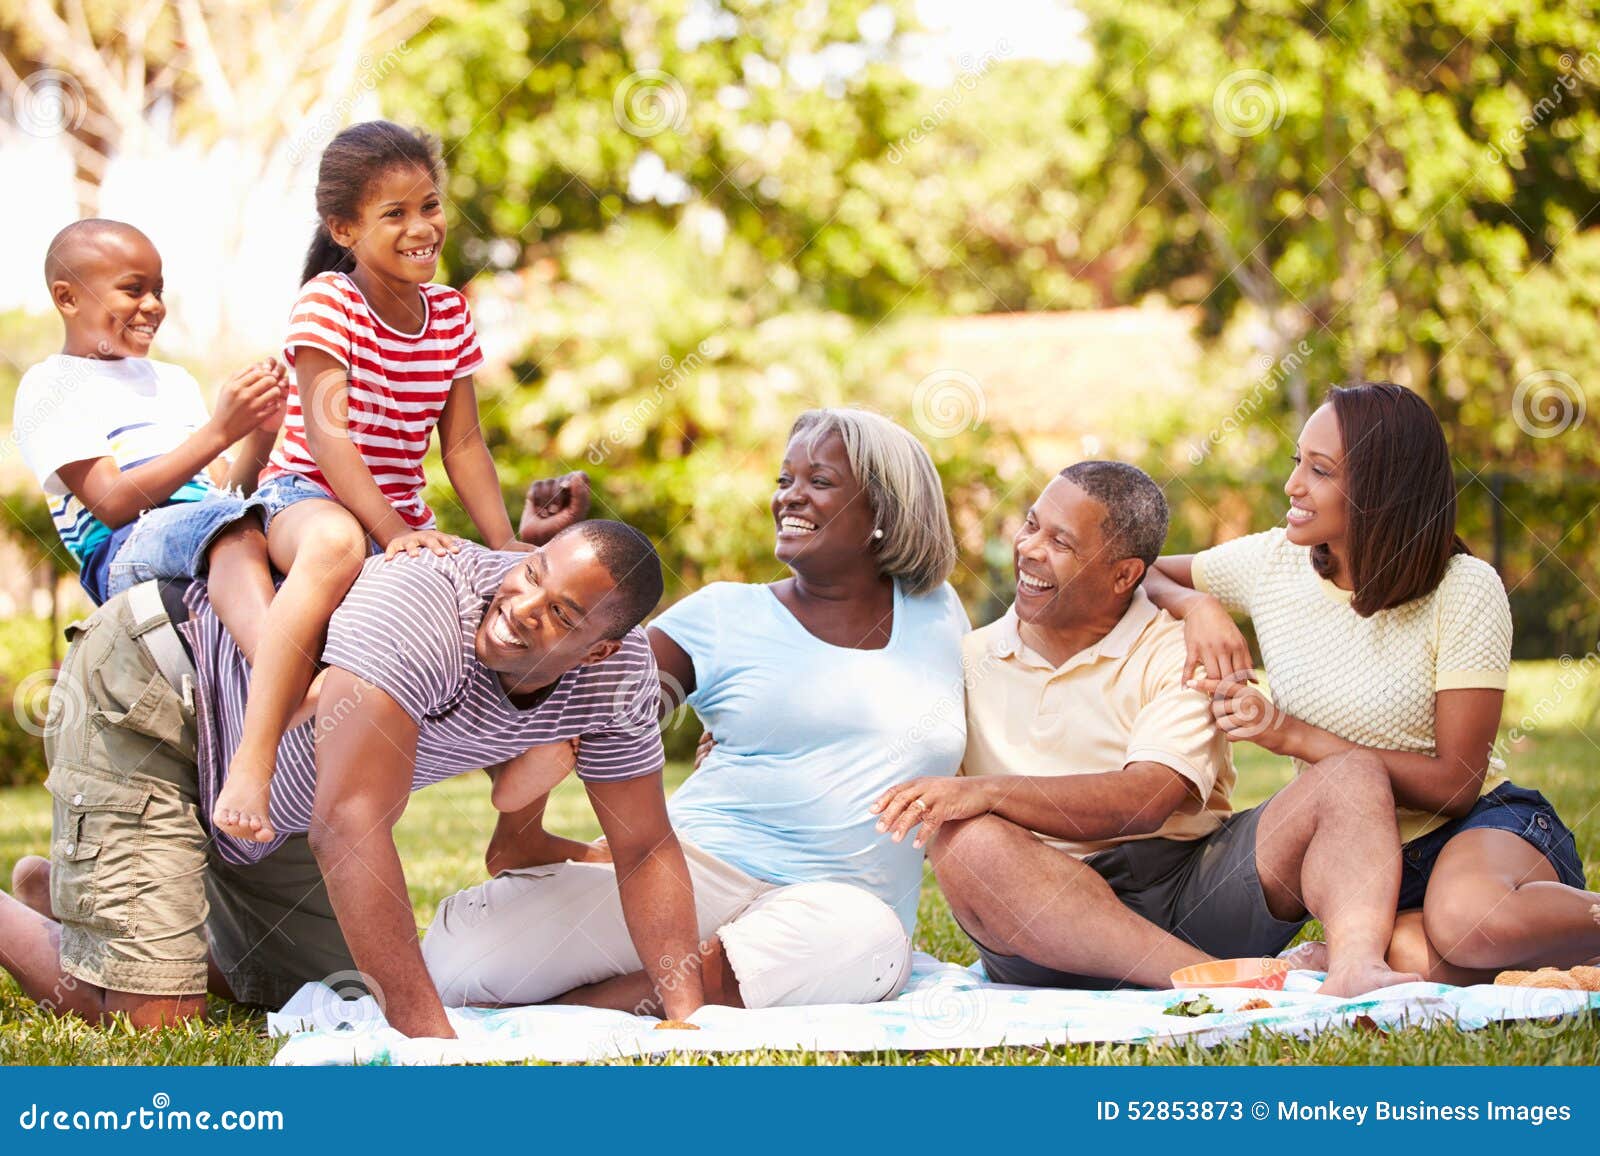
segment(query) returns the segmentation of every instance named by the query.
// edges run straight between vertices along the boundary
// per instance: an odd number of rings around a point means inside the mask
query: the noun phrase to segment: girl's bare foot
[[[275,767],[274,759],[261,760],[240,749],[230,763],[222,788],[217,797],[212,814],[213,825],[218,831],[240,839],[264,843],[272,841],[277,836],[270,820],[270,780]]]
[[[27,855],[18,860],[14,867],[12,875],[12,895],[26,906],[48,919],[55,920],[50,898],[49,889],[51,866],[49,860],[37,855]]]
[[[1420,982],[1422,977],[1415,973],[1404,973],[1393,970],[1381,961],[1342,967],[1334,966],[1329,969],[1326,980],[1318,989],[1320,994],[1349,998],[1366,994],[1384,988],[1401,984]]]

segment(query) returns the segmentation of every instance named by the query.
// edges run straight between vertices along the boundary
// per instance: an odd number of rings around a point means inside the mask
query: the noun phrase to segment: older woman
[[[907,431],[885,418],[858,409],[808,411],[794,423],[771,504],[777,556],[792,573],[774,584],[715,583],[677,603],[653,623],[648,632],[669,706],[683,695],[718,741],[669,806],[693,879],[703,942],[698,960],[708,1002],[750,1007],[876,1001],[898,992],[906,977],[921,876],[922,851],[880,838],[868,807],[889,786],[912,777],[955,774],[964,749],[960,643],[969,621],[947,580],[956,552],[937,473],[925,450]],[[443,903],[423,947],[447,1003],[537,1003],[553,999],[640,1012],[654,1009],[654,996],[623,922],[614,871],[596,850],[542,832],[542,799],[519,817],[503,818],[495,852],[500,875]]]

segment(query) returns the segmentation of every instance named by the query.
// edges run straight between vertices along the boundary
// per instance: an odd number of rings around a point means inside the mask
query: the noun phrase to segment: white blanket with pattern
[[[874,1005],[838,1005],[752,1010],[706,1007],[692,1018],[702,1031],[655,1031],[656,1020],[603,1010],[545,1006],[495,1010],[453,1009],[449,1012],[458,1040],[409,1040],[388,1027],[372,997],[349,1001],[323,984],[306,984],[281,1011],[268,1016],[270,1033],[289,1038],[273,1062],[279,1065],[447,1064],[531,1060],[582,1062],[683,1050],[727,1052],[761,1049],[826,1052],[902,1051],[1099,1042],[1159,1042],[1192,1037],[1206,1046],[1247,1035],[1254,1029],[1305,1036],[1366,1017],[1380,1028],[1448,1022],[1470,1030],[1500,1020],[1533,1020],[1558,1032],[1562,1017],[1600,1008],[1600,994],[1541,989],[1413,983],[1377,991],[1353,1000],[1316,995],[1320,974],[1292,972],[1283,992],[1209,988],[1205,993],[1220,1011],[1196,1017],[1169,1015],[1167,1009],[1196,992],[1045,990],[990,984],[972,970],[918,953],[906,988],[897,999]],[[1240,1012],[1239,1005],[1257,998],[1271,1001],[1271,1008]]]

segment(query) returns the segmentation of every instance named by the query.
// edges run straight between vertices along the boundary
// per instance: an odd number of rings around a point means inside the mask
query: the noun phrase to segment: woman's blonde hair
[[[872,546],[881,572],[897,580],[908,594],[928,593],[944,582],[954,568],[957,552],[940,479],[928,452],[910,432],[883,415],[856,408],[830,408],[804,411],[790,430],[790,441],[803,435],[810,446],[836,432],[843,442],[853,474],[866,493],[875,528],[883,533]]]

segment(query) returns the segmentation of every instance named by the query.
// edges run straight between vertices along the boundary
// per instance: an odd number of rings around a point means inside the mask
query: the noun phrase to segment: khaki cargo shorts
[[[190,995],[206,991],[208,947],[237,998],[245,1002],[280,1003],[306,980],[318,980],[353,967],[306,839],[294,839],[267,860],[246,869],[222,864],[199,817],[196,757],[197,732],[192,684],[175,689],[162,674],[143,640],[151,631],[172,629],[164,610],[138,620],[126,594],[115,597],[86,621],[68,627],[69,649],[52,692],[44,737],[53,807],[51,905],[61,924],[61,967],[68,975],[114,991],[155,995]]]

